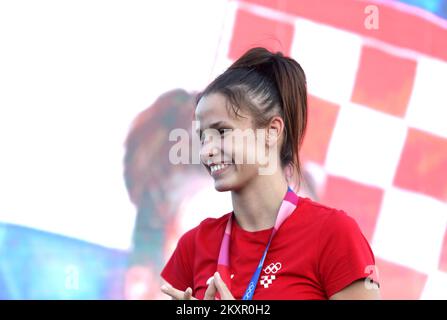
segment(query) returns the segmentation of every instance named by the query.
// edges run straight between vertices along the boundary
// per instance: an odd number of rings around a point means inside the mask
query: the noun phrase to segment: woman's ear
[[[284,130],[284,123],[283,119],[279,116],[274,116],[270,121],[268,126],[267,128],[266,139],[266,143],[268,146],[272,146],[279,143],[279,140]]]

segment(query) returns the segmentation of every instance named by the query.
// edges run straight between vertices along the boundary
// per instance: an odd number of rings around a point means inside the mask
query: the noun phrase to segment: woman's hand
[[[216,300],[216,293],[218,292],[221,300],[235,300],[235,299],[228,288],[218,272],[216,272],[211,280],[207,289],[204,296],[204,300]]]
[[[221,300],[235,300],[235,299],[228,288],[225,283],[222,279],[218,272],[216,272],[210,282],[204,296],[204,300],[216,300],[216,294],[219,293]],[[192,296],[192,289],[189,287],[184,291],[179,290],[174,288],[168,284],[164,284],[161,288],[162,292],[170,296],[174,300],[198,300]]]
[[[192,289],[189,287],[184,291],[179,290],[172,287],[170,284],[167,283],[161,286],[161,291],[166,294],[170,296],[173,300],[197,300],[196,298],[192,297]]]

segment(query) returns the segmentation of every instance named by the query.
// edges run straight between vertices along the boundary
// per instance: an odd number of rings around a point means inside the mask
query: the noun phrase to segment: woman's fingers
[[[166,294],[172,297],[173,299],[180,300],[183,298],[184,292],[176,289],[172,287],[172,286],[168,284],[165,284],[161,286],[161,291]]]
[[[214,275],[214,281],[213,281],[217,290],[219,293],[222,300],[235,300],[235,298],[233,296],[225,283],[218,272],[217,271]]]
[[[195,299],[192,295],[192,289],[188,287],[185,291],[182,291],[174,288],[169,284],[165,284],[161,286],[161,291],[166,294],[170,296],[172,299],[177,300],[188,300]]]
[[[233,300],[235,299],[228,288],[218,272],[216,272],[210,282],[204,296],[204,300],[216,300],[216,294],[219,293],[220,299],[225,300]],[[178,300],[190,300],[192,299],[197,300],[192,295],[192,290],[189,286],[185,291],[183,291],[173,288],[170,284],[166,283],[161,288],[162,292],[168,295],[173,299]]]
[[[215,300],[215,298],[217,290],[214,282],[214,278],[212,278],[209,284],[204,296],[204,300]]]
[[[192,289],[189,287],[185,290],[184,295],[184,300],[191,300],[192,298]]]

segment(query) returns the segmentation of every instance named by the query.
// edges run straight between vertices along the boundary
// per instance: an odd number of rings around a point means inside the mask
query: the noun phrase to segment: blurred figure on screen
[[[170,242],[169,237],[177,235],[175,219],[180,201],[189,195],[191,191],[199,189],[200,181],[207,177],[199,165],[173,165],[169,160],[169,150],[177,141],[169,141],[169,134],[172,130],[181,128],[190,133],[193,119],[194,101],[194,96],[183,90],[177,88],[160,96],[153,105],[141,112],[135,119],[125,142],[124,177],[130,200],[135,205],[137,212],[133,238],[133,247],[130,259],[130,263],[126,278],[125,291],[125,297],[129,299],[155,299],[160,297],[158,274],[164,262],[164,252]]]

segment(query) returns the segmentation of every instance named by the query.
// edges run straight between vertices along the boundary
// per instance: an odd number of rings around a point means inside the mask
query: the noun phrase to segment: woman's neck
[[[283,199],[287,191],[288,184],[282,171],[278,169],[278,172],[272,175],[260,175],[251,183],[239,191],[232,191],[232,203],[236,219],[241,228],[248,231],[257,231],[271,228],[274,226],[279,209]]]

